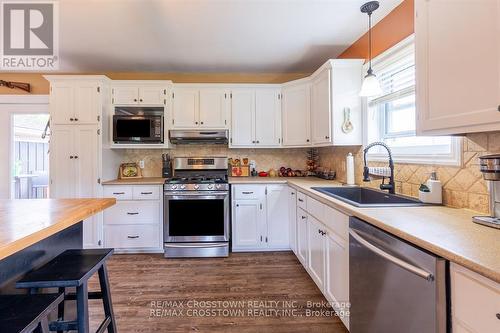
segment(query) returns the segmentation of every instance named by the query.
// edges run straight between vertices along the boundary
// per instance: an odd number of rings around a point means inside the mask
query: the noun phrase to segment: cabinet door
[[[112,89],[113,95],[113,104],[126,105],[131,105],[138,104],[138,87],[134,86],[123,86],[119,87],[115,87]]]
[[[90,126],[76,126],[74,133],[74,138],[76,154],[75,160],[76,170],[76,176],[72,181],[76,186],[76,198],[100,197],[98,191],[100,185],[98,184],[99,172],[98,174],[99,166],[98,160],[99,154],[99,137],[97,133],[97,126]],[[101,247],[102,243],[102,212],[83,221],[83,246],[87,248]]]
[[[75,126],[65,125],[57,125],[51,127],[51,134],[49,154],[50,164],[49,162],[50,188],[50,198],[75,198],[76,194],[74,182],[76,175],[76,162],[74,158],[76,154],[74,147],[74,132]]]
[[[265,220],[264,205],[261,200],[236,200],[233,202],[232,237],[232,244],[233,250],[249,250],[263,248],[264,240],[262,224]]]
[[[313,144],[320,144],[331,143],[332,139],[331,100],[331,77],[330,79],[331,69],[323,69],[313,81],[311,87],[312,96],[311,99],[311,121],[312,127],[311,131],[312,141]]]
[[[283,137],[283,145],[288,146],[305,146],[310,145],[310,85],[305,83],[303,84],[283,88],[283,97],[282,101],[283,105],[282,123]]]
[[[308,217],[306,212],[302,208],[297,208],[297,256],[299,260],[303,265],[305,267],[307,267],[308,257],[308,226],[307,228],[308,222]]]
[[[139,87],[139,103],[141,104],[154,105],[164,105],[164,101],[166,93],[166,89],[162,87]]]
[[[288,200],[289,200],[288,204],[289,214],[289,244],[292,251],[297,255],[297,217],[296,190],[290,187],[289,186],[288,193]]]
[[[281,249],[289,249],[289,231],[288,186],[286,185],[268,185],[267,188],[266,207],[267,223],[267,235],[266,239],[268,243],[268,248]]]
[[[307,265],[309,273],[317,285],[322,292],[324,288],[325,270],[325,237],[322,233],[324,228],[322,224],[315,218],[308,214],[308,265]]]
[[[226,106],[227,94],[223,89],[210,89],[201,89],[199,99],[200,97],[199,114],[199,121],[200,127],[207,128],[216,128],[218,129],[227,127],[227,110]]]
[[[462,1],[436,0],[416,0],[416,10],[415,33],[416,38],[417,102],[417,132],[422,135],[441,134],[457,134],[469,132],[500,130],[500,113],[498,109],[500,102],[500,0],[466,0]]]
[[[348,305],[349,299],[349,249],[348,242],[331,232],[327,232],[326,241],[326,270],[325,295],[328,301],[332,303],[340,318],[342,320],[346,327],[349,327],[348,321],[349,317],[347,313],[349,309]]]
[[[255,146],[255,94],[254,90],[246,89],[232,90],[231,107],[231,146]]]
[[[262,146],[269,147],[276,146],[280,146],[281,140],[281,107],[280,90],[272,88],[273,89],[257,89],[255,95],[255,140],[257,147]]]
[[[99,86],[95,81],[83,82],[78,81],[74,83],[74,114],[75,124],[97,124],[101,106],[100,99],[100,90]]]
[[[55,82],[51,84],[50,90],[49,105],[49,109],[51,120],[51,125],[56,125],[73,124],[75,115],[74,104],[74,93],[73,84],[69,82]]]
[[[198,89],[186,88],[177,88],[173,90],[172,99],[172,124],[174,128],[189,128],[198,127],[199,125],[198,117],[199,113],[199,93]]]

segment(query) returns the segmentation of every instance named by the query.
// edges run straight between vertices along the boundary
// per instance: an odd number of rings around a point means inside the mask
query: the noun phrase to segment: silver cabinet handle
[[[137,235],[135,236],[127,236],[127,238],[132,239],[136,239],[140,237]]]
[[[136,212],[127,212],[128,215],[137,215],[140,213]]]
[[[125,194],[125,192],[113,192],[113,195],[121,195]]]
[[[304,202],[302,201],[304,200],[299,198],[298,201],[300,202]]]
[[[350,229],[349,234],[357,241],[371,251],[380,256],[384,258],[398,266],[410,272],[427,280],[427,281],[431,281],[435,278],[432,274],[420,268],[410,264],[402,260],[387,253],[370,243],[359,235],[354,230]]]
[[[301,216],[302,219],[306,219],[306,216]]]
[[[249,192],[242,192],[242,194],[252,194],[255,192],[251,191],[247,191]]]
[[[153,192],[141,192],[142,195],[148,195],[153,194]]]

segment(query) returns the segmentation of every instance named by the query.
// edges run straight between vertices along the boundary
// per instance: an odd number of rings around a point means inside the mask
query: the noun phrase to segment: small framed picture
[[[123,163],[120,165],[119,172],[119,179],[142,178],[142,173],[140,168],[137,163]]]

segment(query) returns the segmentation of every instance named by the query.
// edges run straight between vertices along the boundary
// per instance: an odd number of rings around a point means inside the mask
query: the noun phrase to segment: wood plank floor
[[[115,315],[117,320],[118,332],[255,332],[288,332],[348,332],[340,321],[325,305],[317,304],[316,308],[306,302],[326,302],[324,297],[294,255],[290,252],[273,252],[271,253],[233,253],[229,258],[191,259],[165,259],[160,255],[113,255],[108,265]],[[99,300],[90,300],[91,325],[94,332],[102,318],[102,308]],[[97,290],[97,281],[94,276],[88,290]],[[323,314],[316,312],[319,316],[309,316],[311,310],[326,310]],[[222,301],[239,301],[229,305]]]

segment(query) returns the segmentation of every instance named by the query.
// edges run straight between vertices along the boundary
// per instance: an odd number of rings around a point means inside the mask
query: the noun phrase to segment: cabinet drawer
[[[451,265],[451,284],[452,312],[453,320],[458,322],[475,333],[500,332],[500,321],[497,316],[500,312],[500,284],[494,282],[486,278],[453,263]]]
[[[160,201],[145,201],[137,202],[130,201],[126,202],[119,202],[115,205],[103,211],[103,216],[104,224],[108,225],[113,224],[154,224],[158,225],[160,222]]]
[[[305,194],[301,192],[297,192],[297,206],[303,209],[303,210],[307,210],[306,205],[306,196]]]
[[[137,185],[132,188],[133,197],[132,195],[133,200],[159,200],[161,191],[159,186],[147,186]]]
[[[307,196],[306,199],[306,207],[307,207],[306,211],[317,219],[322,222],[324,221],[325,213],[325,205],[317,200]]]
[[[123,249],[146,248],[160,248],[160,234],[158,225],[124,225],[126,226],[118,225],[105,226],[104,237],[105,247]]]
[[[253,200],[262,198],[265,194],[266,185],[236,185],[234,186],[233,187],[233,193],[234,199],[241,199],[245,200],[247,199],[251,199]]]
[[[348,241],[349,237],[348,235],[349,223],[349,216],[344,214],[337,210],[327,206],[325,206],[325,218],[322,222],[330,229],[343,239]]]
[[[130,186],[114,185],[107,185],[103,186],[103,196],[105,197],[109,197],[116,198],[116,200],[131,200],[132,198],[132,187]]]

